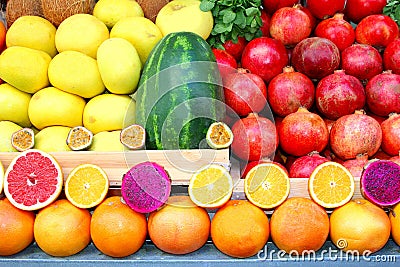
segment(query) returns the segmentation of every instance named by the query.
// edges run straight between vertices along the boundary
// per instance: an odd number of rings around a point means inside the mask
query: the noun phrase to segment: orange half
[[[69,175],[66,181],[65,186],[65,193],[68,200],[74,205],[80,208],[91,208],[101,203],[105,198],[108,192],[109,186],[109,181],[107,175],[102,168],[96,165],[92,164],[82,164],[73,169]]]
[[[267,162],[259,164],[253,167],[247,174],[244,181],[244,188],[245,194],[249,201],[255,205],[263,209],[272,209],[283,203],[289,195],[290,191],[290,181],[288,176],[284,169],[276,164]]]
[[[354,194],[355,188],[354,178],[350,172],[341,164],[334,162],[325,162],[317,167],[310,176],[308,186],[310,197],[318,204],[325,208],[335,208],[343,205],[350,201]]]

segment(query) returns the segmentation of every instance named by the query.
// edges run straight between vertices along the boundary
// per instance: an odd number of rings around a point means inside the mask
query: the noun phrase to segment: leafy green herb
[[[261,0],[201,0],[200,9],[205,12],[211,11],[214,19],[214,26],[208,40],[207,40],[210,46],[223,49],[222,44],[231,39],[236,44],[239,36],[243,37],[248,41],[253,39],[262,35],[260,28],[262,26],[261,13]]]
[[[387,15],[390,17],[400,26],[400,1],[398,0],[389,0],[383,10],[383,14]]]

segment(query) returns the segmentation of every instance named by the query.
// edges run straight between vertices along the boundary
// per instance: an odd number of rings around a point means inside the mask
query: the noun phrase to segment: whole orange
[[[166,205],[158,210],[151,213],[148,219],[148,229],[150,238],[159,249],[172,254],[184,254],[192,252],[202,247],[207,242],[210,232],[210,219],[208,214],[205,209],[197,206],[190,200],[189,196],[170,196]]]
[[[120,196],[111,196],[104,200],[101,204],[97,206],[93,213],[90,227],[92,240],[95,246],[104,254],[113,257],[125,257],[131,255],[141,248],[145,241],[147,234],[147,222],[144,214],[136,212],[123,203]]]
[[[90,226],[91,216],[89,210],[77,208],[66,199],[59,199],[39,211],[36,217],[34,225],[34,235],[37,245],[46,253],[52,256],[56,256],[63,257],[72,255],[77,253],[84,249],[90,242]]]
[[[30,211],[24,211],[17,208],[12,205],[7,198],[0,199],[0,256],[7,256],[15,254],[23,250],[30,245],[34,238],[33,232],[33,228],[35,217],[34,212]]]
[[[240,258],[244,258],[252,256],[256,254],[262,249],[263,249],[269,237],[269,223],[268,218],[264,211],[246,200],[230,200],[226,205],[217,210],[211,222],[211,235],[214,245],[222,252],[230,256]]]
[[[330,216],[330,234],[332,242],[339,248],[345,251],[357,251],[361,254],[367,252],[373,253],[381,249],[387,242],[390,236],[391,228],[391,224],[388,216],[383,209],[364,199],[355,199],[340,207],[335,209]]]
[[[273,212],[270,223],[271,233],[272,240],[278,248],[290,254],[301,254],[307,251],[317,251],[324,245],[329,233],[329,218],[326,210],[308,198],[298,197],[293,197],[288,199]]]
[[[397,203],[391,211],[390,210],[389,216],[391,224],[391,233],[393,241],[395,241],[399,246],[400,244],[400,202],[398,205]]]

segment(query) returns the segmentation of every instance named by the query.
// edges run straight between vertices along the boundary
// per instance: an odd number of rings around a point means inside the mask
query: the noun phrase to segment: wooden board
[[[198,150],[146,150],[119,152],[92,152],[88,151],[70,152],[53,152],[49,154],[54,156],[62,168],[65,179],[73,168],[80,164],[89,163],[96,164],[102,167],[108,175],[111,187],[118,188],[121,184],[123,175],[133,166],[141,162],[148,161],[156,162],[164,167],[168,172],[171,178],[173,185],[180,185],[184,186],[188,185],[191,175],[200,168],[211,163],[219,164],[225,167],[231,174],[234,181],[234,199],[244,199],[244,186],[243,179],[240,179],[240,170],[238,161],[230,157],[229,149],[216,150],[210,149],[200,149]],[[290,178],[291,187],[289,197],[305,197],[309,198],[308,189],[308,178]],[[0,155],[0,160],[6,169],[10,163],[18,154],[18,152],[9,153],[3,152]],[[353,198],[358,198],[362,197],[359,184],[359,178],[355,178],[356,188]]]

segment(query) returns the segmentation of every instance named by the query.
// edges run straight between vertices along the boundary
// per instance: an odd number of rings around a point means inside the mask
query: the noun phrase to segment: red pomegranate
[[[262,4],[264,9],[267,13],[272,14],[274,13],[279,9],[283,7],[291,7],[300,2],[300,0],[263,0]]]
[[[374,155],[378,150],[382,141],[382,131],[378,122],[374,119],[360,111],[356,111],[354,114],[346,115],[339,118],[332,127],[330,134],[330,146],[335,155],[344,160],[356,158],[357,155],[366,153],[370,156]]]
[[[387,117],[379,116],[373,113],[368,110],[368,111],[365,113],[369,116],[373,118],[380,124],[385,120],[387,119]]]
[[[306,75],[312,79],[320,79],[330,74],[339,67],[340,61],[340,52],[336,45],[331,41],[325,38],[317,37],[310,37],[303,40],[296,45],[293,51],[291,62],[293,67],[298,71]]]
[[[241,36],[238,36],[237,40],[229,40],[227,41],[222,45],[228,53],[234,57],[237,62],[239,62],[241,58],[242,53],[244,49],[247,44],[247,42],[245,38]]]
[[[308,15],[311,23],[311,27],[312,31],[314,30],[317,24],[318,24],[317,19],[310,11],[306,6],[302,5],[301,4],[300,9]]]
[[[400,74],[400,38],[396,39],[390,43],[388,45],[385,49],[383,55],[383,61],[384,69],[387,70],[391,70],[393,74],[394,73],[396,74]]]
[[[309,17],[306,13],[301,10],[300,5],[296,5],[293,7],[284,7],[279,9],[272,15],[270,23],[270,33],[271,37],[281,41],[284,45],[289,46],[294,46],[302,40],[306,38],[311,34],[312,28],[311,22]]]
[[[396,156],[390,158],[390,160],[398,164],[399,166],[400,164],[400,151],[399,154]]]
[[[344,115],[353,114],[355,110],[362,109],[366,102],[366,97],[364,88],[360,80],[353,76],[346,74],[344,70],[337,70],[332,74],[321,79],[317,85],[316,90],[316,107],[327,119],[335,120]]]
[[[288,54],[284,45],[279,41],[272,38],[264,37],[259,37],[250,41],[246,46],[243,52],[241,60],[242,67],[248,69],[252,73],[256,74],[262,77],[264,81],[268,83],[271,79],[277,75],[282,72],[283,68],[288,64]]]
[[[246,116],[250,113],[258,113],[263,109],[267,102],[267,88],[264,82],[261,77],[255,74],[247,72],[244,68],[239,68],[237,72],[227,75],[223,81],[224,85],[224,89],[225,103],[240,117]]]
[[[321,164],[330,160],[322,156],[317,152],[311,152],[310,154],[303,156],[299,157],[294,161],[289,170],[289,177],[292,178],[309,178],[316,167]]]
[[[393,113],[381,124],[382,132],[382,142],[381,147],[384,152],[391,156],[399,155],[400,149],[400,114]]]
[[[378,50],[371,45],[363,44],[354,44],[347,48],[341,53],[342,63],[341,67],[348,75],[352,75],[361,80],[367,80],[382,72],[383,69],[382,58]]]
[[[331,40],[338,48],[341,51],[353,44],[355,40],[355,33],[354,29],[350,23],[343,19],[344,16],[343,13],[336,13],[333,17],[321,21],[316,27],[314,32],[315,36],[325,38]]]
[[[345,4],[345,0],[307,0],[307,6],[308,8],[314,16],[320,19],[325,19],[334,15],[335,13],[342,12],[344,8]]]
[[[234,57],[231,55],[225,50],[213,48],[212,51],[215,56],[222,79],[223,78],[229,74],[236,72],[236,70],[238,66],[236,61]]]
[[[320,116],[314,113],[309,112],[307,109],[300,107],[297,112],[289,114],[283,119],[281,127],[279,129],[279,138],[281,147],[283,151],[291,155],[298,156],[303,156],[314,151],[321,152],[328,145],[329,133],[326,124]]]
[[[384,160],[388,160],[392,157],[386,153],[380,148],[371,158],[374,159]]]
[[[279,116],[284,117],[297,111],[299,107],[303,107],[309,110],[313,105],[314,101],[315,89],[313,82],[305,75],[299,72],[295,72],[293,67],[289,66],[283,69],[283,73],[277,75],[271,80],[268,86],[268,98],[269,104],[274,113]]]
[[[375,76],[369,80],[365,88],[366,92],[366,102],[369,110],[377,115],[382,116],[386,116],[392,113],[400,113],[400,74],[394,74],[389,70]]]
[[[261,10],[261,16],[262,26],[260,27],[262,34],[263,37],[270,37],[270,30],[269,32],[270,27],[270,23],[271,17],[265,10]]]
[[[376,14],[374,15],[370,15],[362,19],[356,27],[355,33],[356,35],[356,40],[358,43],[367,44],[380,48],[385,47],[391,42],[397,38],[399,34],[399,28],[396,22],[390,17],[386,15],[380,14]]]
[[[360,177],[364,168],[364,167],[368,162],[368,154],[359,154],[361,155],[357,155],[355,159],[350,159],[343,162],[342,165],[348,169],[353,176],[354,177]]]
[[[267,157],[271,158],[275,152],[279,142],[278,136],[275,125],[268,119],[260,116],[254,113],[251,113],[245,118],[236,121],[232,128],[232,132],[235,137],[231,146],[233,154],[242,160],[247,161],[258,161],[263,158]]]
[[[378,14],[382,14],[383,10],[383,9],[387,3],[387,0],[347,0],[345,9],[345,13],[348,19],[355,23],[359,23],[363,18],[368,16],[369,15]]]

